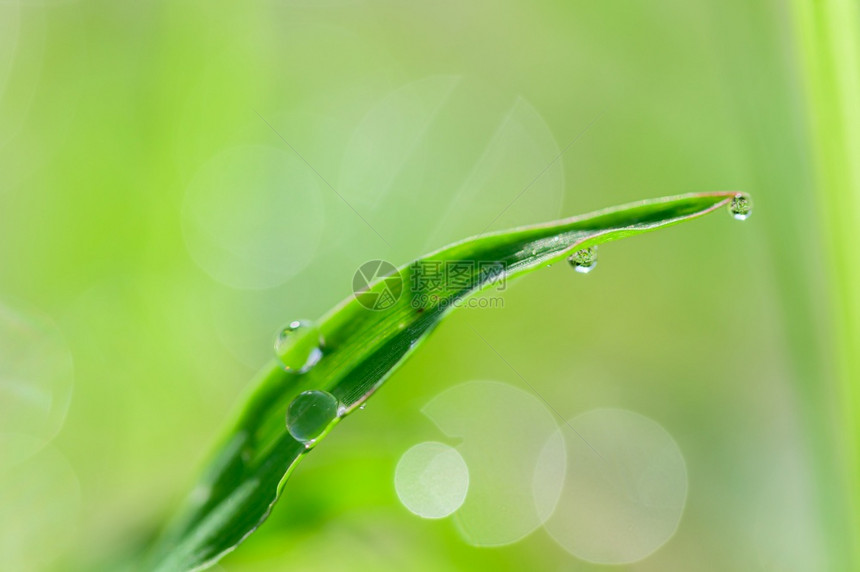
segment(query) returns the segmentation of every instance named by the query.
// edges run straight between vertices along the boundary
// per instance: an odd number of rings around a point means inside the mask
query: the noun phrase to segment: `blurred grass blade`
[[[801,65],[805,78],[817,182],[816,191],[823,217],[821,226],[826,250],[823,254],[831,290],[830,315],[834,336],[826,350],[825,359],[832,363],[837,376],[832,388],[821,388],[818,379],[808,381],[816,394],[829,401],[817,420],[815,450],[817,463],[813,466],[818,476],[822,533],[827,542],[829,565],[834,570],[860,570],[860,458],[860,354],[857,350],[860,339],[860,271],[856,250],[860,225],[860,81],[860,7],[856,1],[814,2],[794,0],[793,5]]]
[[[302,392],[316,390],[329,392],[339,402],[339,416],[332,417],[315,444],[345,416],[367,399],[430,331],[455,307],[457,302],[497,281],[502,275],[506,280],[542,267],[588,247],[683,222],[729,205],[736,192],[718,192],[659,199],[608,209],[588,215],[471,238],[449,246],[400,268],[398,273],[377,282],[359,298],[351,297],[333,309],[316,324],[322,341],[322,357],[304,373],[287,372],[278,360],[266,366],[252,385],[253,390],[194,490],[157,544],[152,554],[153,568],[165,571],[203,569],[236,547],[265,520],[292,470],[308,449],[286,430],[285,414],[293,399]],[[471,269],[472,274],[457,283],[429,286],[414,280],[425,262],[443,263],[453,261],[463,262],[459,267]],[[383,310],[366,309],[366,298],[383,294],[393,280],[402,280],[403,294]],[[305,363],[310,348],[301,342],[280,356],[284,363]]]

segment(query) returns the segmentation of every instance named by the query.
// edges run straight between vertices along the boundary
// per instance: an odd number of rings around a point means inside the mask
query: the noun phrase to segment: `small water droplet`
[[[286,426],[290,434],[298,441],[304,443],[307,447],[311,446],[314,442],[338,416],[339,408],[337,399],[328,392],[319,390],[301,392],[289,405],[286,417]]]
[[[753,205],[751,198],[748,194],[740,193],[733,197],[729,206],[729,213],[737,220],[746,220],[751,214]]]
[[[367,403],[365,402],[359,406],[359,410],[364,410],[366,407]]]
[[[588,273],[595,268],[597,261],[597,246],[591,246],[591,247],[577,251],[568,258],[569,263],[577,272],[584,273]]]
[[[275,341],[275,353],[279,360],[287,371],[298,373],[305,373],[318,363],[322,356],[322,349],[323,341],[319,330],[312,322],[305,320],[297,320],[292,322],[277,335]]]

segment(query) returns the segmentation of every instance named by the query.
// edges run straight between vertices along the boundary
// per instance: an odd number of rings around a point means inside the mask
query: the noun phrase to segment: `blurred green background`
[[[827,350],[833,343],[831,282],[821,225],[801,53],[791,6],[781,1],[668,2],[664,1],[408,2],[361,0],[215,2],[2,1],[0,11],[0,376],[0,570],[88,570],[118,567],[139,552],[188,488],[252,374],[271,357],[274,331],[293,318],[316,318],[351,293],[352,274],[363,261],[380,258],[399,264],[466,235],[566,216],[634,200],[686,192],[739,189],[753,194],[757,209],[745,224],[717,215],[659,233],[602,247],[599,267],[585,278],[561,264],[508,285],[503,308],[462,310],[454,314],[362,410],[351,417],[299,466],[270,519],[217,570],[604,570],[569,553],[541,529],[504,548],[471,547],[450,519],[424,520],[408,512],[395,493],[393,471],[404,450],[424,440],[454,444],[420,410],[440,392],[471,380],[498,380],[531,392],[507,362],[566,419],[597,408],[629,409],[656,422],[674,438],[686,463],[688,493],[677,533],[650,556],[620,570],[837,570],[847,543],[838,407],[839,374]]]

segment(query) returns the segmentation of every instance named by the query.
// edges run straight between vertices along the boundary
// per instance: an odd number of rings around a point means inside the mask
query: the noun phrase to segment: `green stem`
[[[809,101],[810,122],[817,173],[817,195],[822,208],[826,264],[828,268],[832,298],[832,321],[834,332],[833,358],[838,380],[835,388],[840,405],[836,439],[843,469],[843,482],[830,484],[832,490],[844,492],[843,505],[847,511],[845,527],[840,537],[847,540],[842,547],[846,560],[844,569],[857,569],[860,559],[860,502],[857,486],[860,481],[860,391],[857,384],[860,373],[860,267],[857,263],[856,245],[860,242],[860,107],[860,14],[857,2],[850,0],[819,1],[794,0],[794,13]]]

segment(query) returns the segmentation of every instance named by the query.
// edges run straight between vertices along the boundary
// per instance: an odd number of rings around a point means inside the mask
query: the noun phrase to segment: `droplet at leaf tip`
[[[751,195],[744,193],[737,193],[732,198],[728,208],[730,213],[736,220],[740,220],[742,221],[748,219],[752,212],[753,205]]]

